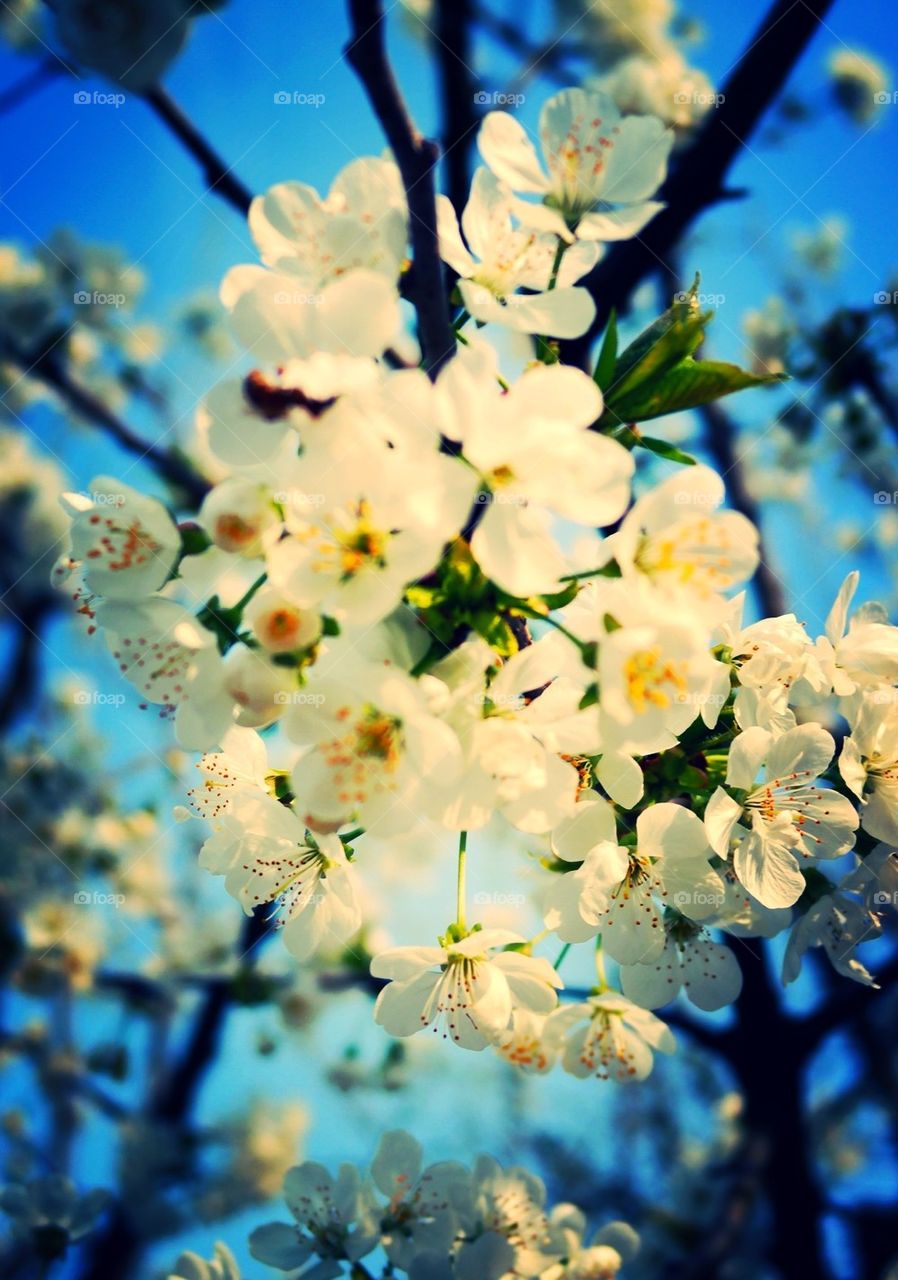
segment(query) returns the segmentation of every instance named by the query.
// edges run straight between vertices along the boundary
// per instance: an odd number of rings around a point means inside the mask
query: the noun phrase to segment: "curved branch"
[[[413,264],[409,290],[416,313],[425,370],[434,378],[455,352],[455,338],[451,324],[442,264],[439,253],[436,222],[435,173],[439,150],[435,143],[423,137],[412,121],[396,80],[386,52],[383,6],[381,0],[349,0],[351,37],[344,54],[359,78],[389,143],[401,175],[408,205]]]

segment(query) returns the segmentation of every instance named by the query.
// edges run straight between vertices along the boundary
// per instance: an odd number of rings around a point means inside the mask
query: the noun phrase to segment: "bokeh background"
[[[163,1276],[180,1249],[227,1239],[250,1278],[263,1272],[245,1251],[247,1231],[270,1216],[284,1170],[304,1155],[327,1163],[367,1160],[385,1128],[410,1128],[435,1160],[483,1151],[538,1167],[556,1198],[573,1198],[598,1219],[625,1216],[645,1234],[639,1277],[817,1275],[818,1258],[802,1271],[767,1245],[791,1213],[812,1212],[823,1223],[823,1265],[839,1279],[898,1276],[898,1007],[888,984],[875,996],[813,963],[785,996],[774,985],[778,959],[746,944],[741,958],[770,1002],[680,1022],[680,1052],[637,1088],[515,1075],[498,1057],[460,1054],[422,1036],[400,1050],[370,1021],[370,993],[338,972],[299,972],[275,939],[261,946],[251,975],[234,960],[240,913],[219,884],[193,870],[200,827],[173,821],[192,764],[172,750],[170,730],[117,683],[111,659],[45,586],[65,529],[56,496],[104,472],[163,495],[160,477],[41,376],[43,350],[142,438],[191,449],[195,408],[211,385],[246,361],[228,335],[216,294],[225,270],[255,256],[242,216],[205,186],[198,166],[142,94],[95,75],[64,50],[44,7],[0,2],[0,526],[3,530],[2,709],[7,737],[0,772],[0,958],[1,1180],[66,1169],[80,1187],[111,1187],[137,1222],[137,1244],[100,1225],[104,1263],[84,1244],[51,1271],[58,1277]],[[768,595],[749,597],[748,613],[791,611],[818,630],[847,571],[861,568],[861,597],[896,606],[898,385],[894,365],[898,261],[895,245],[898,32],[892,0],[837,0],[728,174],[729,197],[693,222],[660,278],[647,278],[625,303],[624,334],[646,323],[697,270],[716,311],[707,353],[795,375],[791,384],[724,403],[721,418],[686,414],[661,422],[656,433],[721,467],[763,526]],[[342,4],[234,1],[216,10],[195,6],[188,42],[162,76],[167,93],[252,192],[295,178],[324,190],[348,160],[382,151],[384,141],[342,52],[348,31]],[[474,88],[471,120],[509,95],[530,128],[553,89],[614,73],[598,8],[569,0],[463,5],[468,44],[455,72]],[[673,11],[636,2],[617,5],[628,55],[674,68],[659,95],[688,147],[767,10],[759,0],[728,6],[692,0]],[[365,884],[379,940],[416,941],[441,926],[454,868],[444,849],[407,840],[383,849]],[[417,123],[434,137],[445,132],[445,77],[453,75],[434,6],[422,2],[389,9],[391,56]],[[488,832],[478,840],[473,875],[486,923],[531,922],[521,851]],[[766,1181],[746,1123],[768,1104],[771,1125],[793,1108],[807,1183],[783,1206],[794,1168]],[[163,1115],[146,1103],[164,1063],[189,1058],[198,1022],[220,1003],[203,1068]],[[871,943],[866,963],[894,972],[893,939]],[[454,171],[477,160],[467,143],[452,152]]]

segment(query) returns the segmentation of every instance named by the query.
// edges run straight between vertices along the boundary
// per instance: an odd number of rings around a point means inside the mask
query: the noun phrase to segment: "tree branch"
[[[733,507],[747,517],[761,533],[761,514],[759,506],[747,488],[744,469],[735,447],[736,425],[719,403],[710,403],[701,407],[699,412],[705,428],[705,441],[716,467],[726,482],[728,497]],[[768,563],[763,539],[760,546],[760,560],[752,585],[763,617],[777,617],[787,612],[787,604],[783,583]]]
[[[347,59],[359,78],[390,145],[402,178],[408,205],[413,264],[410,293],[416,313],[424,366],[433,379],[455,352],[455,339],[451,325],[442,264],[439,253],[436,224],[435,171],[439,153],[436,144],[422,136],[411,119],[386,54],[383,6],[381,0],[349,0],[351,37],[345,51]]]
[[[640,236],[614,247],[580,284],[587,287],[596,301],[596,316],[585,336],[563,345],[564,362],[586,366],[592,342],[605,327],[612,308],[622,311],[635,288],[648,276],[666,264],[670,254],[694,220],[708,208],[728,197],[723,189],[728,170],[782,87],[834,0],[775,0],[722,90],[723,102],[709,114],[695,141],[681,155],[660,194],[668,206],[652,220]]]
[[[236,176],[190,119],[162,86],[158,85],[144,92],[144,99],[156,114],[199,164],[203,172],[203,177],[210,192],[219,196],[245,217],[248,213],[253,195]]]
[[[471,67],[471,41],[472,7],[471,0],[437,0],[433,46],[439,80],[441,107],[441,139],[446,192],[459,216],[467,201],[470,182],[470,154],[479,120],[475,105],[476,82]]]
[[[101,429],[126,451],[136,456],[155,470],[158,475],[180,490],[198,506],[209,490],[211,484],[192,465],[176,451],[145,440],[87,388],[76,381],[49,349],[33,358],[19,351],[9,342],[4,342],[4,353],[21,371],[23,376],[34,377],[56,391],[71,409]]]

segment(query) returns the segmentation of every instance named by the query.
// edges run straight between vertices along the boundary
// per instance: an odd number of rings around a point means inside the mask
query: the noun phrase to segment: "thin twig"
[[[201,166],[206,184],[209,190],[223,199],[245,217],[252,201],[252,193],[237,177],[182,109],[161,86],[157,85],[144,93],[144,98],[156,114]]]
[[[455,339],[451,324],[442,263],[439,254],[436,222],[435,171],[440,151],[434,142],[423,137],[412,121],[386,53],[384,15],[381,0],[349,0],[351,38],[346,49],[346,57],[362,83],[391,148],[402,178],[408,205],[413,262],[410,292],[417,317],[424,367],[433,379],[455,352]]]
[[[21,371],[24,376],[33,377],[51,387],[71,409],[102,430],[126,451],[140,458],[161,477],[180,490],[197,506],[209,491],[210,483],[184,458],[175,451],[146,440],[137,433],[90,390],[75,380],[61,362],[49,350],[31,358],[5,341],[4,353]]]

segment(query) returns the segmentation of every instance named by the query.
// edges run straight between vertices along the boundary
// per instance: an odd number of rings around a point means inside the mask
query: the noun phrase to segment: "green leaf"
[[[598,425],[605,430],[696,407],[742,389],[784,381],[785,374],[755,374],[728,363],[696,360],[694,354],[702,342],[714,311],[702,312],[698,298],[699,275],[689,290],[676,296],[671,306],[631,344],[615,361],[613,374],[605,391],[605,410]],[[683,462],[688,459],[663,442],[648,443],[648,438],[640,437],[637,442],[664,457]],[[600,364],[606,351],[604,343]]]
[[[612,308],[605,331],[601,348],[593,375],[593,379],[603,393],[607,390],[612,381],[616,364],[618,345],[618,334],[616,310]]]
[[[714,361],[696,361],[691,356],[661,374],[650,386],[639,389],[631,398],[615,402],[614,411],[625,423],[648,420],[708,403],[740,390],[785,381],[785,374],[754,374],[733,364]],[[647,438],[643,437],[640,442],[645,444]]]
[[[617,438],[629,449],[636,447],[642,447],[665,459],[684,465],[696,465],[696,459],[690,455],[661,439],[644,435],[626,428]]]
[[[509,657],[518,651],[517,639],[508,621],[502,617],[485,611],[475,615],[473,619],[473,628],[501,657]]]

